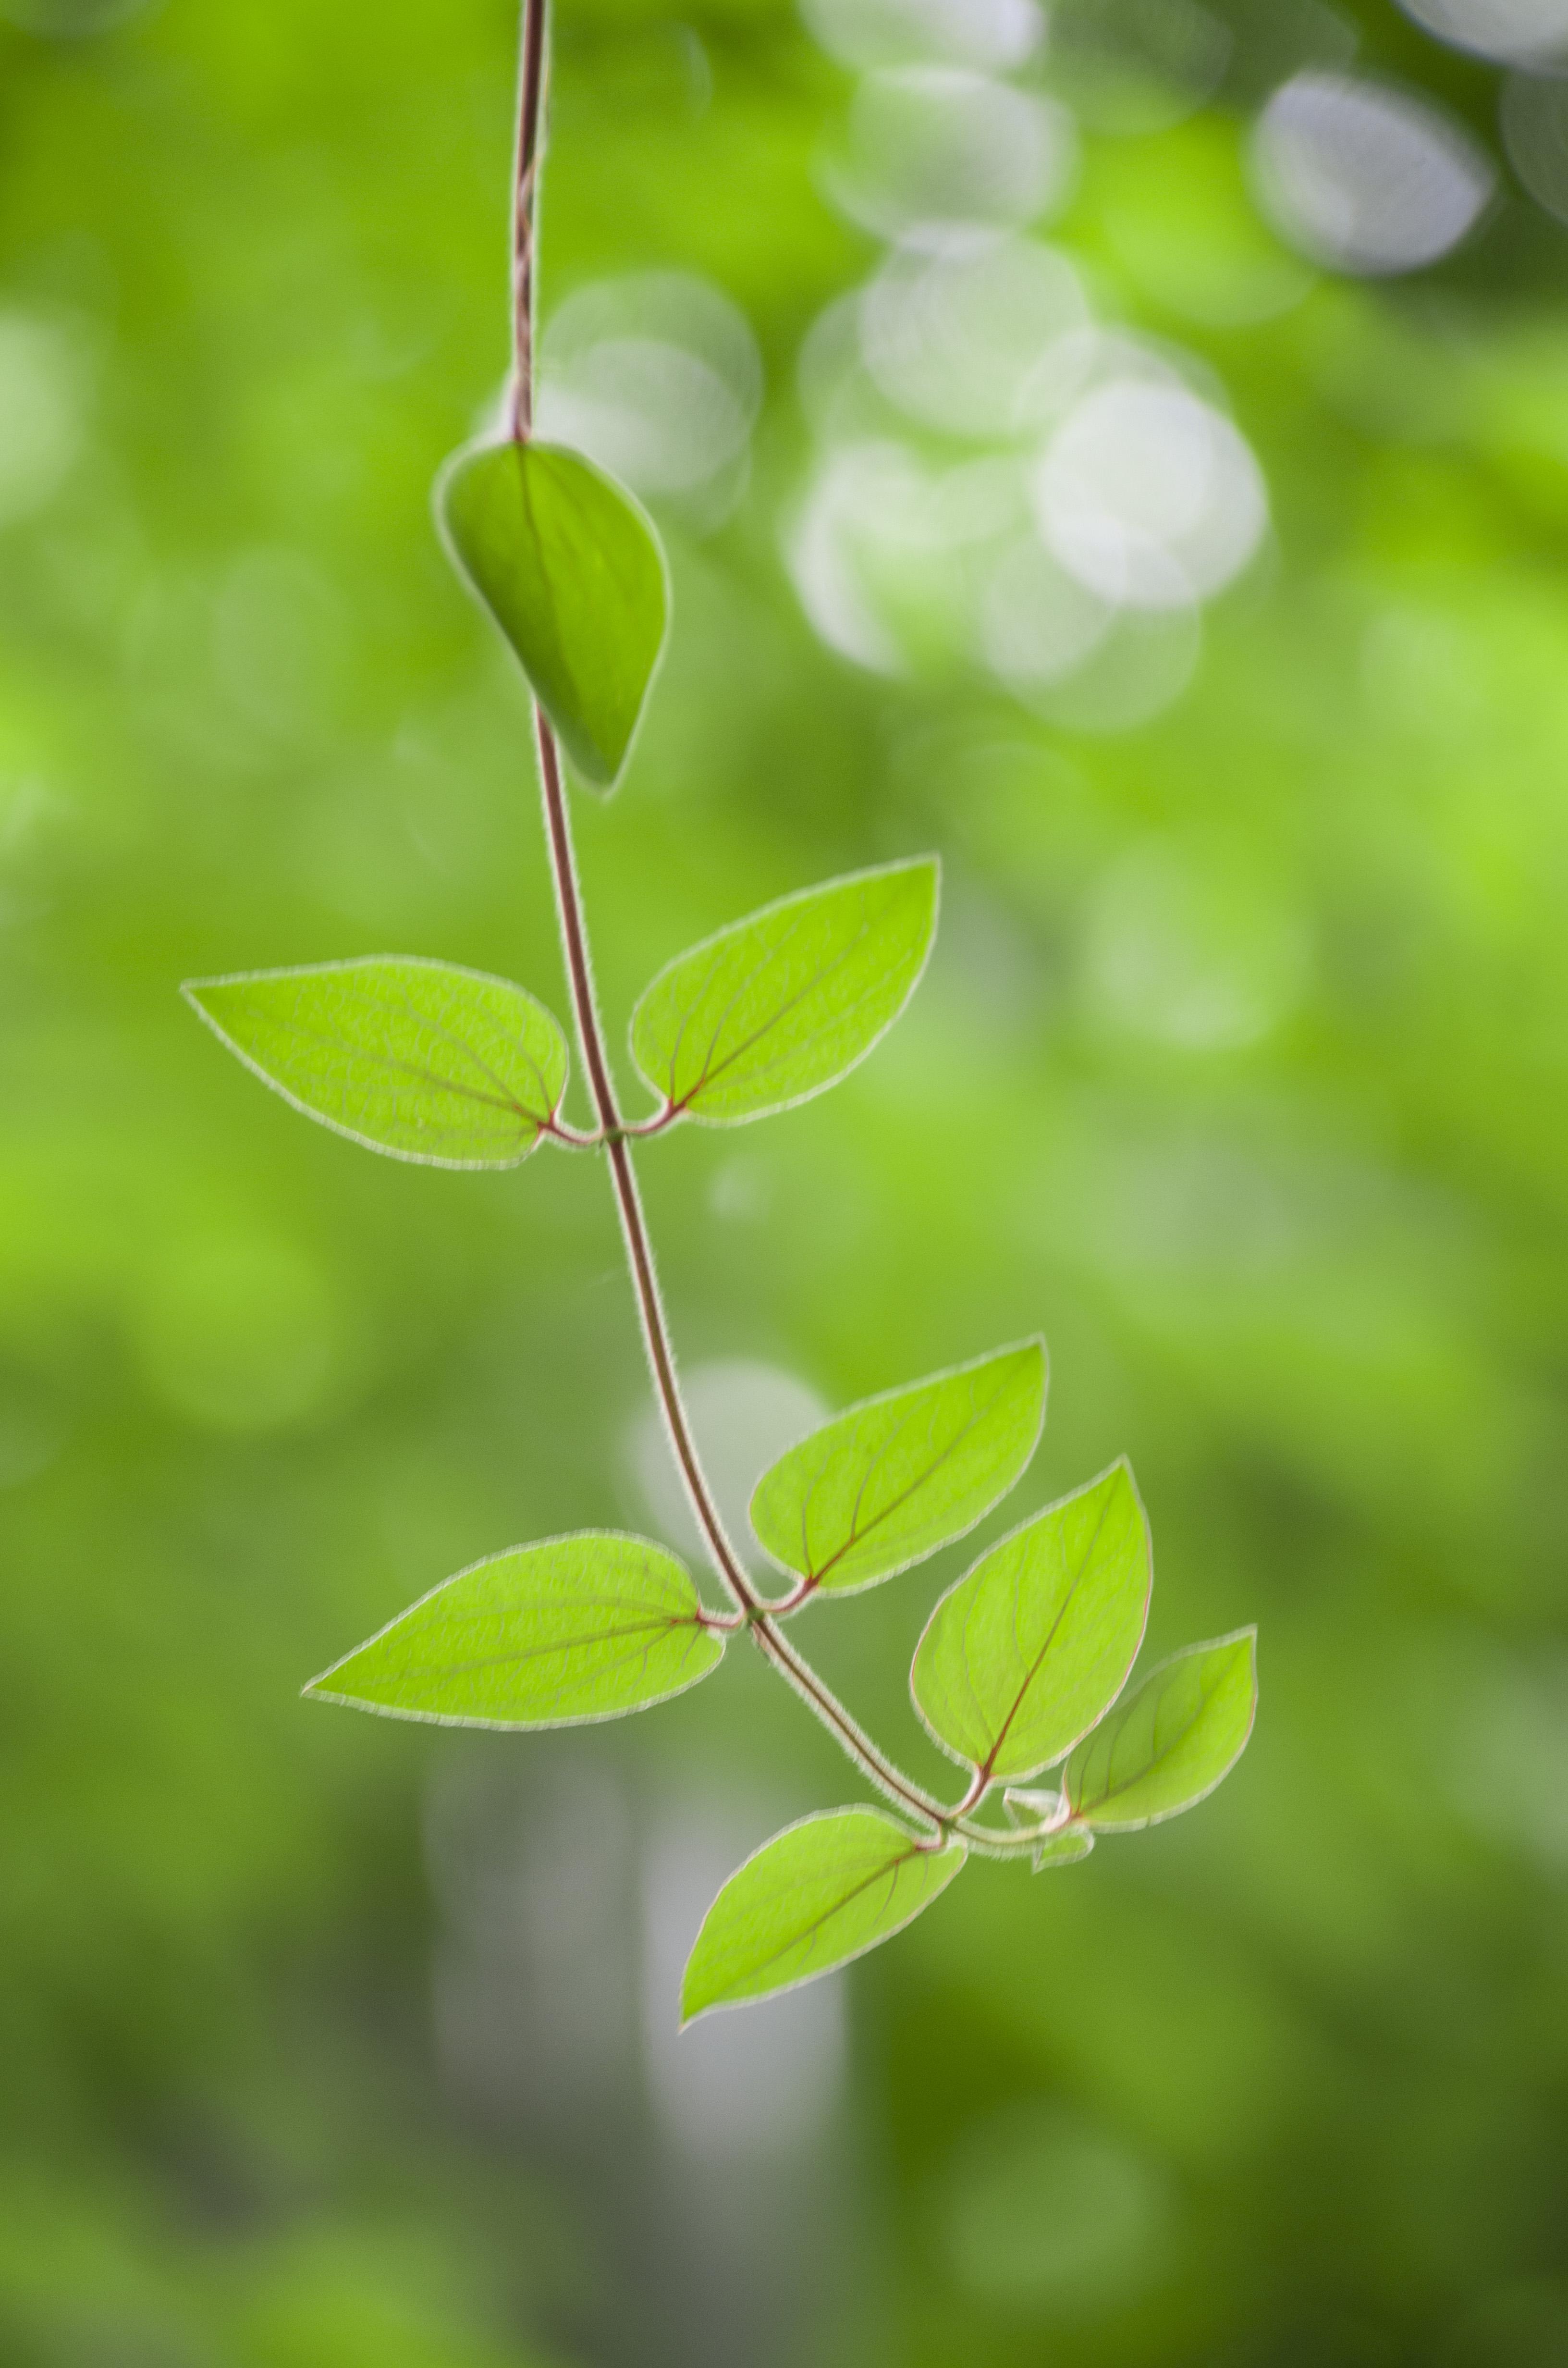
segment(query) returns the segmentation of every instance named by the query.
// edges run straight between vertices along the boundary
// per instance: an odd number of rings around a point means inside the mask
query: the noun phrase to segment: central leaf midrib
[[[982,1773],[991,1775],[1012,1726],[1084,1579],[1110,1510],[1111,1495],[1108,1492],[1091,1537],[1080,1558],[1079,1567],[1047,1634],[1035,1656],[984,1760],[979,1763]]]
[[[978,1427],[993,1413],[1005,1390],[1001,1385],[984,1406],[974,1411],[948,1444],[915,1480],[861,1529],[852,1527],[850,1536],[817,1570],[807,1572],[820,1587],[834,1565],[868,1539],[922,1488],[927,1485]],[[894,1430],[880,1452],[884,1457],[898,1433]],[[870,1476],[869,1472],[859,1493],[862,1497]]]
[[[474,1657],[433,1664],[406,1662],[395,1673],[406,1682],[436,1678],[455,1679],[562,1654],[619,1644],[639,1635],[672,1634],[682,1627],[703,1628],[701,1619],[696,1613],[685,1615],[660,1615],[610,1628],[515,1646]]]
[[[274,1018],[271,1023],[297,1038],[347,1059],[407,1077],[434,1090],[501,1110],[538,1128],[541,1117],[507,1090],[494,1070],[467,1042],[437,1022],[415,1013],[420,1024],[448,1037],[448,1041],[465,1053],[497,1087],[495,1094],[422,1067],[410,1059],[387,1052],[369,1049],[327,1026],[312,1027],[295,1016]],[[541,1088],[544,1081],[537,1061],[525,1054]],[[366,997],[370,1008],[380,1011],[385,1008]]]
[[[888,1876],[896,1879],[900,1870],[918,1856],[940,1856],[946,1853],[923,1851],[912,1841],[906,1850],[863,1878],[832,1906],[801,1928],[767,1956],[754,1961],[751,1970],[759,1973],[788,1956],[790,1952],[821,1933],[833,1918],[844,1912],[866,1892]]]

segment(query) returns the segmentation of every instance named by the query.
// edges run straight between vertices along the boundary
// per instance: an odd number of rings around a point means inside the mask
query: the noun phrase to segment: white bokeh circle
[[[1089,307],[1079,277],[1065,256],[1041,242],[1001,240],[974,254],[927,256],[896,252],[863,292],[859,305],[860,351],[866,369],[881,393],[911,418],[941,429],[970,436],[1008,436],[1026,422],[1025,397],[1043,355],[1066,335],[1089,325]]]
[[[1568,55],[1568,0],[1398,0],[1404,12],[1440,40],[1493,60],[1515,64],[1550,63]]]
[[[1282,237],[1314,262],[1355,276],[1388,276],[1428,267],[1455,247],[1472,228],[1492,196],[1495,176],[1489,158],[1463,127],[1426,100],[1392,86],[1343,74],[1312,71],[1296,75],[1273,95],[1255,127],[1252,143],[1253,181],[1260,205]]]
[[[1230,420],[1185,387],[1149,381],[1118,381],[1094,389],[1073,409],[1048,444],[1032,477],[1031,495],[1040,537],[1047,550],[1076,581],[1115,606],[1148,609],[1176,609],[1221,591],[1250,561],[1267,530],[1267,503],[1262,476],[1248,443]]]

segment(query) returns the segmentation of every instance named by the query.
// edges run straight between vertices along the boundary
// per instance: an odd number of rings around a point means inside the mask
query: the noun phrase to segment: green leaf
[[[1066,1770],[1066,1788],[1075,1816],[1099,1831],[1131,1830],[1159,1821],[1192,1806],[1214,1789],[1238,1759],[1250,1736],[1256,1705],[1256,1629],[1250,1627],[1216,1641],[1186,1648],[1159,1665],[1074,1754]]]
[[[353,1140],[398,1158],[456,1168],[514,1166],[528,1155],[560,1103],[569,1065],[565,1041],[552,1015],[522,988],[494,976],[415,957],[377,958],[187,982],[182,990],[196,1010],[247,1066],[297,1108]]]
[[[834,1969],[891,1937],[929,1905],[960,1870],[968,1852],[957,1839],[937,1847],[874,1809],[853,1807],[807,1816],[767,1841],[729,1879],[707,1913],[686,1968],[682,1995],[683,2023],[712,2009],[772,1995]]]
[[[734,1123],[783,1109],[821,1090],[856,1066],[895,1019],[919,980],[935,930],[939,865],[929,857],[856,873],[784,899],[714,936],[672,962],[647,987],[633,1014],[631,1046],[642,1075],[670,1106],[710,1124]]]
[[[887,1577],[971,1528],[1017,1481],[1034,1452],[1043,1421],[1047,1372],[1044,1343],[1036,1338],[855,1406],[789,1451],[759,1481],[751,1503],[751,1520],[757,1538],[775,1561],[825,1590],[846,1593]]]
[[[1142,1640],[1152,1578],[1149,1532],[1130,1470],[1123,1459],[1095,1481],[1046,1509],[990,1551],[939,1601],[918,1645],[911,1677],[916,1705],[936,1740],[952,1755],[995,1779],[1020,1778],[1054,1764],[1096,1723],[1122,1688]]]
[[[437,510],[455,564],[506,635],[554,729],[582,776],[602,790],[612,786],[625,762],[663,647],[669,607],[665,563],[653,528],[632,498],[580,454],[552,446],[507,442],[469,448],[449,461],[437,485]]]
[[[705,1624],[694,1584],[679,1561],[649,1541],[619,1533],[578,1533],[526,1546],[481,1561],[450,1578],[305,1687],[305,1694],[389,1715],[449,1724],[507,1727],[551,1726],[605,1719],[646,1706],[687,1688],[710,1671],[722,1656],[724,1636]]]

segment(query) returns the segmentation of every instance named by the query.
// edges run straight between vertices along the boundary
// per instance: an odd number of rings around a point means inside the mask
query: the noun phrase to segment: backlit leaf
[[[936,1740],[952,1755],[997,1779],[1020,1778],[1054,1764],[1095,1725],[1122,1688],[1142,1637],[1152,1576],[1147,1524],[1129,1469],[1120,1460],[1103,1475],[1040,1513],[984,1555],[940,1600],[919,1643],[911,1676],[915,1702]]]
[[[590,783],[608,790],[622,768],[658,662],[667,624],[668,593],[663,556],[653,528],[632,498],[579,453],[547,445],[507,442],[472,447],[449,461],[437,485],[437,508],[456,565],[502,628],[573,763]]]
[[[678,1692],[708,1673],[723,1655],[723,1635],[703,1624],[699,1597],[684,1566],[660,1546],[622,1533],[581,1533],[521,1547],[480,1562],[446,1581],[307,1686],[306,1694],[394,1716],[451,1724],[529,1727],[574,1724],[617,1716]]]
[[[789,897],[720,932],[671,963],[647,987],[633,1014],[631,1046],[642,1076],[671,1106],[706,1122],[727,1123],[756,1118],[807,1098],[838,1079],[862,1059],[903,1009],[925,965],[935,927],[939,867],[929,858],[859,872]]]
[[[217,1034],[259,1076],[305,1113],[369,1147],[408,1160],[460,1168],[513,1166],[528,1156],[560,1103],[569,1065],[565,1040],[552,1015],[523,989],[501,978],[415,957],[377,957],[312,967],[244,973],[187,983],[182,992]]]
[[[1224,1638],[1182,1650],[1154,1668],[1074,1752],[1066,1770],[1066,1787],[1074,1816],[1099,1831],[1131,1830],[1164,1819],[1195,1804],[1217,1785],[1240,1756],[1249,1736],[1256,1706],[1256,1630],[1250,1627]]]
[[[1016,1482],[1034,1452],[1043,1419],[1047,1372],[1043,1342],[1031,1340],[851,1407],[788,1452],[761,1479],[752,1498],[751,1520],[757,1538],[775,1561],[825,1590],[846,1592],[887,1577],[972,1527]]]
[[[967,1850],[957,1839],[937,1848],[870,1808],[854,1807],[806,1817],[769,1840],[730,1878],[708,1912],[686,1968],[681,2008],[686,2022],[712,2008],[765,1997],[832,1970],[895,1933],[933,1901],[962,1867]]]

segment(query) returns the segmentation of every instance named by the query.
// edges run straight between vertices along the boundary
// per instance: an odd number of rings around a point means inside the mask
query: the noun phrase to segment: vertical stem
[[[600,1127],[604,1133],[651,1372],[675,1456],[695,1513],[721,1577],[744,1613],[755,1613],[759,1601],[726,1532],[702,1471],[679,1388],[629,1144],[623,1134],[597,1005],[559,754],[552,733],[536,703],[536,720],[546,828],[577,1035]]]
[[[756,1642],[867,1776],[899,1805],[937,1829],[927,1847],[944,1842],[952,1816],[886,1759],[769,1617],[726,1532],[700,1462],[680,1388],[631,1151],[620,1120],[593,985],[592,969],[558,747],[537,700],[535,711],[546,829],[577,1038],[608,1155],[654,1389],[681,1476],[717,1572],[729,1591]],[[525,0],[514,210],[514,367],[510,408],[512,437],[521,444],[532,434],[535,221],[541,142],[545,0]]]
[[[535,237],[545,60],[545,0],[524,0],[521,41],[520,85],[513,220],[513,320],[514,362],[511,393],[511,431],[516,441],[526,441],[531,433],[533,414],[533,338]]]

